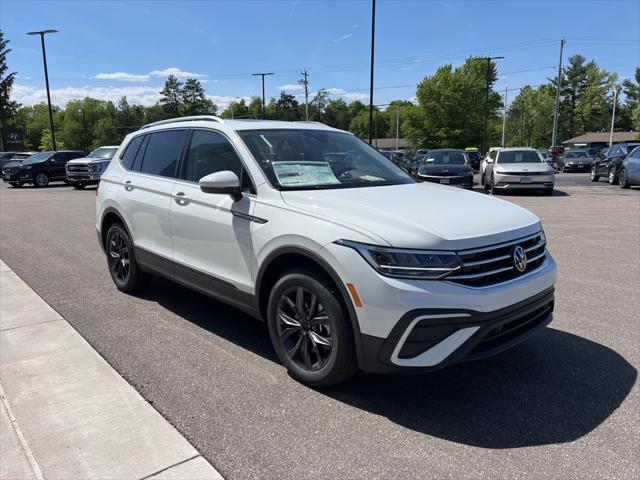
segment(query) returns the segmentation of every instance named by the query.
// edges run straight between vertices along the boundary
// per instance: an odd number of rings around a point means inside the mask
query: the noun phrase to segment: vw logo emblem
[[[518,245],[514,248],[512,256],[514,265],[517,271],[521,273],[524,272],[527,266],[527,258],[526,253],[523,247]]]

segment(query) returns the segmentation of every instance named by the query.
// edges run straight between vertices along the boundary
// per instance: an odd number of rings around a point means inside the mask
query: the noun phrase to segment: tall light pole
[[[497,56],[495,57],[485,57],[486,62],[487,60],[486,77],[485,95],[484,116],[484,124],[482,141],[481,148],[481,155],[483,155],[485,150],[485,146],[487,134],[488,114],[488,102],[490,86],[490,73],[491,61],[494,60],[503,59],[503,56]]]
[[[251,75],[256,76],[261,76],[262,78],[262,116],[264,120],[266,117],[265,96],[265,76],[274,75],[274,73],[272,72],[263,72],[261,73],[254,73]]]
[[[567,41],[562,37],[560,45],[560,57],[558,67],[558,71],[556,89],[555,109],[554,114],[552,136],[552,147],[556,146],[557,140],[557,134],[559,115],[559,105],[561,85],[562,66],[563,50],[564,45]]]
[[[506,82],[505,84],[504,102],[503,117],[502,134],[501,147],[505,146],[506,127],[507,105],[508,85]]]
[[[613,142],[613,137],[615,118],[616,108],[617,102],[618,86],[614,84],[614,98],[612,116],[610,133],[609,142],[609,147],[611,147]]]
[[[41,44],[43,59],[45,79],[46,89],[48,104],[49,119],[52,141],[53,151],[57,150],[55,136],[53,117],[52,106],[51,102],[50,93],[46,55],[44,36],[50,33],[56,33],[59,31],[52,29],[47,30],[28,32],[27,35],[40,35],[41,39]]]
[[[369,141],[370,145],[372,144],[373,134],[373,102],[374,68],[374,56],[375,34],[375,22],[376,4],[376,0],[372,0],[372,19],[371,30],[370,67],[370,88],[369,121]]]

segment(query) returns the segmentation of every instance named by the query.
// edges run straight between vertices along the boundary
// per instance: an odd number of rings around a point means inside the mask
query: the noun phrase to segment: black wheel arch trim
[[[103,231],[103,227],[105,219],[107,215],[112,214],[116,216],[124,227],[127,233],[133,242],[133,238],[131,235],[130,230],[126,222],[118,210],[112,207],[107,207],[102,214],[100,222],[100,230],[97,231],[100,245],[104,253],[106,253],[106,244],[105,246],[106,234],[107,232]]]
[[[264,299],[260,297],[264,275],[270,265],[281,256],[289,254],[297,254],[305,257],[320,266],[336,285],[346,307],[350,322],[353,329],[357,360],[359,366],[362,367],[364,363],[364,351],[361,332],[356,311],[350,296],[343,281],[327,261],[314,251],[301,246],[285,246],[276,249],[267,256],[261,265],[256,278],[255,293],[256,309],[260,312],[260,306]],[[266,322],[266,317],[262,319]]]

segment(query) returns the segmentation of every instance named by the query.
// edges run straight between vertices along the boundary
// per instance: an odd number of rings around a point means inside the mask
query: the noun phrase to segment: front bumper
[[[88,184],[95,183],[99,183],[101,175],[101,173],[83,172],[71,172],[67,171],[66,175],[67,179],[70,184],[84,183]]]
[[[433,183],[437,183],[450,186],[456,186],[469,189],[473,188],[473,175],[455,176],[451,176],[447,177],[443,176],[427,175],[422,175],[418,174],[417,178],[422,181],[425,181]]]
[[[546,174],[544,175],[528,174],[524,173],[520,174],[504,174],[494,173],[495,184],[494,188],[503,190],[512,189],[526,189],[554,188],[555,179],[555,175]]]
[[[587,172],[591,170],[591,164],[564,164],[564,171],[567,172]]]
[[[517,343],[551,321],[552,303],[545,316],[526,322],[527,327],[496,338],[496,345],[485,343],[492,330],[510,322],[509,329],[519,327],[514,322],[521,318],[522,309],[543,296],[548,303],[553,301],[553,289],[557,275],[555,262],[548,250],[544,261],[538,268],[515,278],[487,286],[473,287],[444,280],[414,280],[385,277],[377,274],[355,250],[331,243],[322,249],[323,256],[331,263],[344,283],[353,283],[362,301],[362,307],[354,308],[361,340],[359,362],[362,369],[375,374],[403,370],[419,372],[437,369],[457,362],[494,354]],[[425,335],[416,339],[411,332],[416,328]],[[408,339],[413,346],[404,347]],[[435,342],[425,346],[421,341]]]

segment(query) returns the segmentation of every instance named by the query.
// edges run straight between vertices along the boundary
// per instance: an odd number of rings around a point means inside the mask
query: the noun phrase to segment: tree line
[[[484,58],[469,57],[462,66],[443,65],[417,85],[415,101],[395,100],[386,105],[373,107],[373,131],[375,138],[406,137],[414,148],[455,148],[478,147],[483,143],[486,113],[487,119],[487,147],[500,145],[503,125],[504,97],[496,90],[497,66]],[[145,124],[164,119],[193,115],[219,115],[225,119],[262,118],[277,120],[297,121],[306,119],[305,105],[292,94],[282,91],[278,97],[267,99],[264,114],[261,96],[233,101],[220,113],[217,105],[207,96],[199,79],[187,78],[184,82],[170,75],[159,93],[159,101],[149,106],[130,104],[125,96],[115,102],[89,98],[69,101],[64,107],[53,106],[57,147],[88,151],[100,145],[119,144],[125,136]],[[640,131],[640,68],[636,68],[635,79],[626,79],[620,83],[617,75],[603,70],[592,60],[587,62],[582,55],[573,55],[563,71],[560,96],[559,140],[563,141],[589,131],[608,131],[610,126],[614,86],[619,87],[615,130],[633,130]],[[544,85],[522,87],[507,107],[505,140],[507,146],[532,146],[541,148],[550,146],[556,91],[556,78],[549,78]],[[52,148],[47,105],[43,103],[23,107],[10,98],[15,73],[8,73],[6,58],[10,51],[0,29],[0,124],[4,146],[6,130],[21,132],[25,150],[44,150]],[[329,90],[321,89],[312,95],[307,107],[309,120],[318,121],[337,128],[350,131],[364,139],[369,136],[369,107],[358,100],[348,103],[342,99],[332,99]]]

